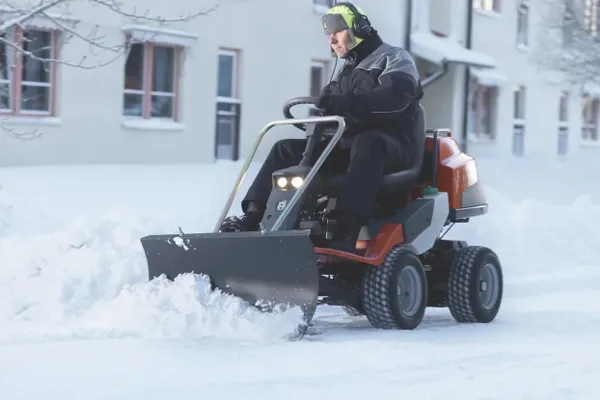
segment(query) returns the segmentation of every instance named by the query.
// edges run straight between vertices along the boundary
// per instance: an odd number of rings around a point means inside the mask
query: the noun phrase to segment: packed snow
[[[453,228],[447,236],[494,248],[503,263],[506,287],[503,307],[494,323],[483,325],[457,325],[446,309],[430,309],[418,330],[390,332],[371,329],[365,317],[350,317],[334,306],[321,308],[308,335],[298,342],[284,339],[300,320],[297,311],[263,315],[234,297],[210,291],[206,280],[186,275],[172,282],[160,279],[147,282],[146,261],[138,238],[151,233],[211,231],[242,164],[236,163],[158,166],[79,166],[0,169],[0,397],[4,399],[202,399],[206,398],[287,399],[375,398],[379,397],[483,399],[591,399],[600,389],[600,261],[600,186],[589,166],[550,164],[543,166],[520,160],[478,160],[490,205],[490,214]],[[254,172],[250,172],[231,213],[239,213],[239,200]]]

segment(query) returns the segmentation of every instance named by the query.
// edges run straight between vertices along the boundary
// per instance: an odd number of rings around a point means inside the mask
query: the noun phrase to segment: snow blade
[[[259,308],[266,302],[267,307],[281,305],[291,307],[297,306],[301,307],[309,321],[316,308],[319,287],[319,276],[316,256],[308,231],[261,232],[236,232],[218,233],[149,235],[140,239],[146,255],[150,280],[164,274],[170,279],[185,273],[203,274],[209,277],[213,287],[238,297]]]

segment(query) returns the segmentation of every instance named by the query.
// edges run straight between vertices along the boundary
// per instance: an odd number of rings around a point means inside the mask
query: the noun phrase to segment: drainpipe
[[[412,4],[413,0],[405,0],[406,2],[405,31],[405,37],[404,42],[405,42],[404,46],[406,50],[410,53],[411,47],[411,40],[410,40],[412,28]]]
[[[426,78],[421,81],[421,84],[423,89],[439,79],[445,74],[446,74],[449,68],[449,63],[446,61],[444,61],[438,70]]]
[[[462,133],[462,140],[463,152],[468,152],[468,122],[469,100],[470,65],[465,65],[465,76],[464,91],[463,110]],[[473,7],[471,1],[464,1],[467,5],[467,23],[466,42],[465,46],[467,50],[472,48],[473,13]]]

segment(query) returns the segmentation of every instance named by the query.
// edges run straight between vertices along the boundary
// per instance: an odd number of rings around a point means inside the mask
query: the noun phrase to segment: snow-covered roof
[[[440,64],[445,61],[475,65],[485,68],[493,68],[497,65],[495,59],[489,55],[464,48],[455,40],[451,38],[438,37],[429,32],[418,31],[411,33],[411,52],[415,55],[436,64]]]

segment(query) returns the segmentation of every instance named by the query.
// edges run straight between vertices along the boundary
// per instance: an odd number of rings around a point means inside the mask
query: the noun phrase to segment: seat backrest
[[[413,162],[409,169],[415,171],[418,175],[420,172],[423,164],[426,147],[426,133],[425,110],[423,106],[419,103],[415,111],[415,118],[413,128],[413,137],[415,141],[415,152]]]

